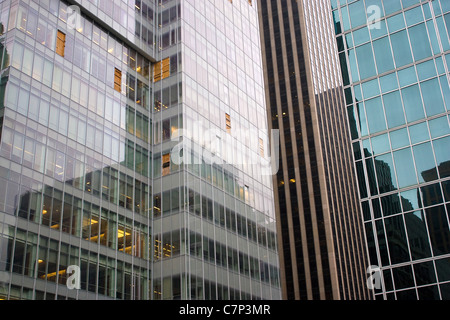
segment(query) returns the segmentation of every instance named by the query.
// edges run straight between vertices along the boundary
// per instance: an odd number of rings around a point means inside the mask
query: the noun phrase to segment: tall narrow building
[[[342,71],[352,144],[371,265],[378,267],[380,280],[375,289],[376,299],[414,299],[427,300],[450,299],[450,230],[449,226],[450,208],[450,128],[449,121],[450,99],[450,0],[421,1],[417,0],[399,0],[353,1],[331,0],[327,5],[332,8],[337,43]]]
[[[274,183],[283,299],[371,299],[372,295],[366,287],[366,271],[368,263],[361,212],[358,198],[345,105],[342,80],[332,26],[331,11],[328,1],[320,0],[287,1],[261,0],[259,9],[262,47],[265,66],[265,75],[267,110],[270,129],[279,129],[281,138],[280,169],[273,179]]]
[[[98,0],[94,1],[21,0],[0,2],[0,58],[1,62],[0,107],[0,299],[281,299],[272,181],[270,177],[268,137],[258,19],[258,1],[238,0],[195,1],[191,0]]]

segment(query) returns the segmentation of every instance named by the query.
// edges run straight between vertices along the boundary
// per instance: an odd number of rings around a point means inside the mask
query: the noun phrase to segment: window
[[[225,114],[226,120],[226,129],[227,133],[231,133],[231,119],[229,114],[227,113]]]
[[[162,176],[166,176],[166,175],[170,174],[170,154],[164,154],[162,160]]]
[[[260,156],[263,157],[264,157],[264,144],[263,139],[259,138],[259,148]]]
[[[119,69],[115,68],[114,79],[114,89],[119,92],[121,92],[122,73]]]
[[[64,33],[59,30],[58,29],[57,34],[56,49],[56,53],[63,57],[64,57],[65,46],[65,42],[66,36]]]
[[[171,57],[167,58],[154,64],[154,82],[157,82],[166,78],[170,76],[170,58]]]

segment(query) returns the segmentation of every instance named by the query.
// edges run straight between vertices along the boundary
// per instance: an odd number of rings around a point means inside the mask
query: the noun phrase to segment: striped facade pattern
[[[266,99],[270,129],[279,129],[281,134],[280,169],[274,179],[279,248],[283,298],[300,300],[331,299],[369,299],[373,296],[366,288],[367,255],[356,188],[355,176],[352,166],[352,155],[339,67],[333,53],[337,52],[334,44],[330,21],[324,19],[330,15],[323,1],[291,1],[263,0],[259,8],[263,59],[265,66]]]

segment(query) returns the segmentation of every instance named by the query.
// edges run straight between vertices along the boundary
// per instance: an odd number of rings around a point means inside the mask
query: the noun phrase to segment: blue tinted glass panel
[[[372,38],[372,39],[376,39],[382,36],[388,35],[387,34],[387,29],[386,20],[380,20],[382,21],[377,21],[378,25],[377,28],[372,28],[370,31]]]
[[[436,20],[438,26],[438,30],[440,35],[440,37],[444,51],[450,50],[450,44],[446,29],[442,16],[440,18],[439,16]]]
[[[346,32],[344,31],[350,30],[350,23],[348,15],[348,8],[346,7],[342,7],[341,11],[342,17],[342,22],[344,30],[342,31]]]
[[[418,77],[420,81],[431,78],[437,75],[435,66],[434,61],[435,60],[430,60],[428,61],[417,65],[417,71]]]
[[[449,2],[444,0],[441,0],[439,1],[442,7],[443,12],[445,13],[450,11],[450,4]],[[442,11],[438,11],[438,12],[435,13],[438,14]],[[435,6],[436,7],[438,7],[437,2]],[[438,8],[436,8],[435,10],[436,12]]]
[[[413,5],[420,3],[421,0],[402,0],[403,8],[405,9]]]
[[[373,152],[374,155],[381,154],[390,150],[390,146],[389,139],[387,134],[382,134],[371,139]]]
[[[422,144],[413,147],[413,151],[415,159],[417,174],[420,183],[436,180],[438,178],[437,173],[436,166],[430,142]]]
[[[395,72],[390,74],[389,74],[380,78],[380,84],[382,92],[383,93],[385,93],[393,90],[398,89],[398,85],[396,73]]]
[[[364,99],[368,99],[378,95],[380,94],[380,91],[378,83],[378,79],[375,79],[364,83],[361,85],[363,94],[364,94]]]
[[[429,34],[429,38],[430,40],[433,53],[433,54],[437,54],[440,53],[440,49],[439,44],[436,33],[436,31],[433,20],[430,20],[426,22]]]
[[[370,133],[372,134],[386,129],[386,125],[381,98],[376,98],[366,101],[365,104],[366,112],[369,129]]]
[[[403,14],[401,13],[387,19],[387,22],[390,33],[396,32],[397,31],[403,28],[405,28],[405,24]]]
[[[342,27],[340,19],[339,11],[337,10],[335,11],[333,11],[333,18],[335,29],[335,33],[338,34],[342,33]]]
[[[427,122],[422,122],[422,123],[409,127],[411,142],[412,144],[416,144],[430,139],[428,129]]]
[[[386,72],[394,68],[394,61],[391,52],[391,46],[389,41],[389,37],[384,37],[373,42],[373,47],[375,55],[376,62],[379,74]]]
[[[450,125],[447,116],[446,116],[438,118],[429,121],[430,132],[432,138],[436,138],[450,133]]]
[[[385,219],[385,225],[388,242],[389,246],[389,250],[392,264],[405,262],[410,260],[407,242],[405,229],[402,215],[399,215]]]
[[[409,26],[410,26],[418,23],[423,21],[424,20],[422,10],[420,6],[406,11],[405,12],[405,19],[408,27]]]
[[[387,1],[383,1],[383,3],[386,15],[391,14],[402,9],[401,3],[400,0],[391,0]]]
[[[413,86],[402,89],[402,95],[405,109],[406,117],[408,122],[416,121],[425,117],[422,101],[418,85],[413,85]]]
[[[372,47],[370,43],[369,43],[356,48],[356,52],[361,80],[368,78],[377,74],[376,71],[373,54]]]
[[[399,91],[394,92],[390,93],[383,96],[384,108],[385,108],[386,116],[389,128],[393,128],[405,124],[405,117],[402,104],[401,97]]]
[[[391,153],[387,153],[387,154],[380,156],[375,157],[374,159],[377,176],[379,191],[381,193],[389,192],[397,189],[397,185],[395,175],[394,167]]]
[[[368,135],[367,123],[365,114],[364,110],[364,106],[363,103],[358,103],[357,106],[358,113],[359,119],[359,123],[361,132],[361,136],[365,136]]]
[[[349,48],[349,49],[353,47],[354,46],[353,42],[352,33],[350,32],[345,35],[346,45],[347,43],[347,48]]]
[[[436,140],[433,141],[433,142],[435,154],[438,167],[441,178],[442,178],[450,176],[450,137],[446,137]]]
[[[440,76],[440,81],[445,103],[447,111],[448,110],[450,110],[450,85],[446,76],[442,76],[441,78]],[[449,63],[448,65],[450,65]]]
[[[365,157],[371,157],[373,154],[372,148],[371,146],[370,139],[366,138],[368,139],[363,139],[362,142]]]
[[[437,78],[421,83],[422,94],[427,114],[429,116],[435,115],[444,112],[445,108],[440,88],[439,82]]]
[[[400,85],[400,87],[403,87],[417,82],[417,77],[415,68],[414,69],[414,66],[398,71],[398,77]]]
[[[367,27],[363,27],[363,28],[357,30],[353,32],[353,35],[354,45],[357,46],[359,45],[367,42],[370,41],[370,37],[369,32]]]
[[[444,206],[438,206],[426,210],[426,214],[428,227],[431,241],[432,248],[434,255],[440,255],[445,254],[450,252],[450,246],[448,245],[450,242],[450,232],[447,221],[447,216],[445,212]]]
[[[363,100],[362,94],[361,87],[360,85],[356,85],[355,87],[354,85],[354,94],[356,102],[358,102]]]
[[[429,240],[425,220],[425,216],[423,211],[416,211],[404,215],[405,219],[405,223],[409,240],[412,259],[415,260],[425,258],[431,256],[431,252],[429,244]],[[413,191],[418,192],[418,189]]]
[[[396,149],[404,147],[410,144],[407,128],[403,128],[395,131],[390,132],[390,134],[392,149]]]
[[[391,35],[391,39],[392,47],[397,68],[403,66],[413,62],[412,56],[408,39],[408,36],[406,30],[403,30],[399,32]]]
[[[400,195],[402,202],[403,210],[404,212],[414,210],[421,209],[422,207],[420,193],[419,189],[413,189],[401,193]]]
[[[353,28],[363,25],[367,23],[366,13],[365,11],[364,2],[362,1],[358,1],[348,6],[351,23]]]
[[[398,183],[399,188],[401,188],[417,184],[417,180],[411,151],[410,148],[407,148],[394,152],[394,158],[397,175]]]
[[[359,81],[358,67],[357,66],[355,51],[354,49],[348,51],[348,57],[350,68],[352,79],[353,82],[355,82]]]
[[[428,57],[432,55],[432,53],[430,45],[426,28],[424,23],[413,27],[409,29],[410,39],[415,61],[421,60]]]

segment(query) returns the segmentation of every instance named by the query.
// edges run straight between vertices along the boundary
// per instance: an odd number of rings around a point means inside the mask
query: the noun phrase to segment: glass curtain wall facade
[[[424,1],[414,0],[367,0],[352,1],[332,0],[331,5],[340,60],[344,82],[348,116],[353,144],[353,150],[371,265],[381,267],[382,285],[374,291],[378,299],[450,299],[450,253],[449,249],[450,231],[449,227],[450,207],[450,155],[449,151],[450,139],[449,113],[450,105],[449,69],[450,57],[450,2],[445,0]]]
[[[279,1],[273,0],[262,0],[260,4],[260,27],[263,31],[261,37],[265,67],[266,98],[269,127],[280,130],[281,141],[280,156],[280,169],[274,177],[275,193],[283,298],[301,300],[338,299],[370,299],[373,295],[366,289],[365,272],[368,264],[355,176],[352,168],[353,164],[341,75],[328,0]]]
[[[227,114],[231,116],[231,133],[240,149],[230,151],[236,157],[244,147],[249,153],[258,148],[238,136],[238,128],[254,126],[266,141],[266,123],[255,116],[264,111],[264,99],[258,99],[257,91],[262,91],[261,56],[256,55],[259,36],[256,20],[256,7],[247,1],[222,1],[208,2],[148,0],[122,1],[93,0],[87,1],[23,0],[0,2],[1,85],[0,204],[0,299],[174,299],[279,298],[278,264],[270,183],[254,167],[172,161],[171,149],[189,138],[182,128],[197,125],[198,117],[204,117],[207,129],[216,124],[218,132],[229,133]],[[80,267],[80,290],[68,288],[69,266]],[[241,38],[241,48],[226,39],[235,35]]]
[[[271,176],[265,173],[257,163],[269,156],[267,123],[265,112],[264,90],[257,10],[258,2],[245,0],[224,0],[208,1],[187,0],[183,1],[163,1],[163,13],[175,4],[180,6],[181,17],[177,22],[162,26],[161,37],[179,27],[181,31],[181,44],[163,49],[159,56],[163,64],[169,58],[172,66],[173,56],[178,53],[179,73],[166,79],[154,78],[154,105],[152,116],[155,133],[153,151],[153,201],[154,267],[153,271],[154,299],[275,299],[281,298]],[[178,96],[173,91],[177,83],[183,84],[178,94],[183,103],[173,104],[172,100]],[[177,130],[182,123],[183,133]]]

